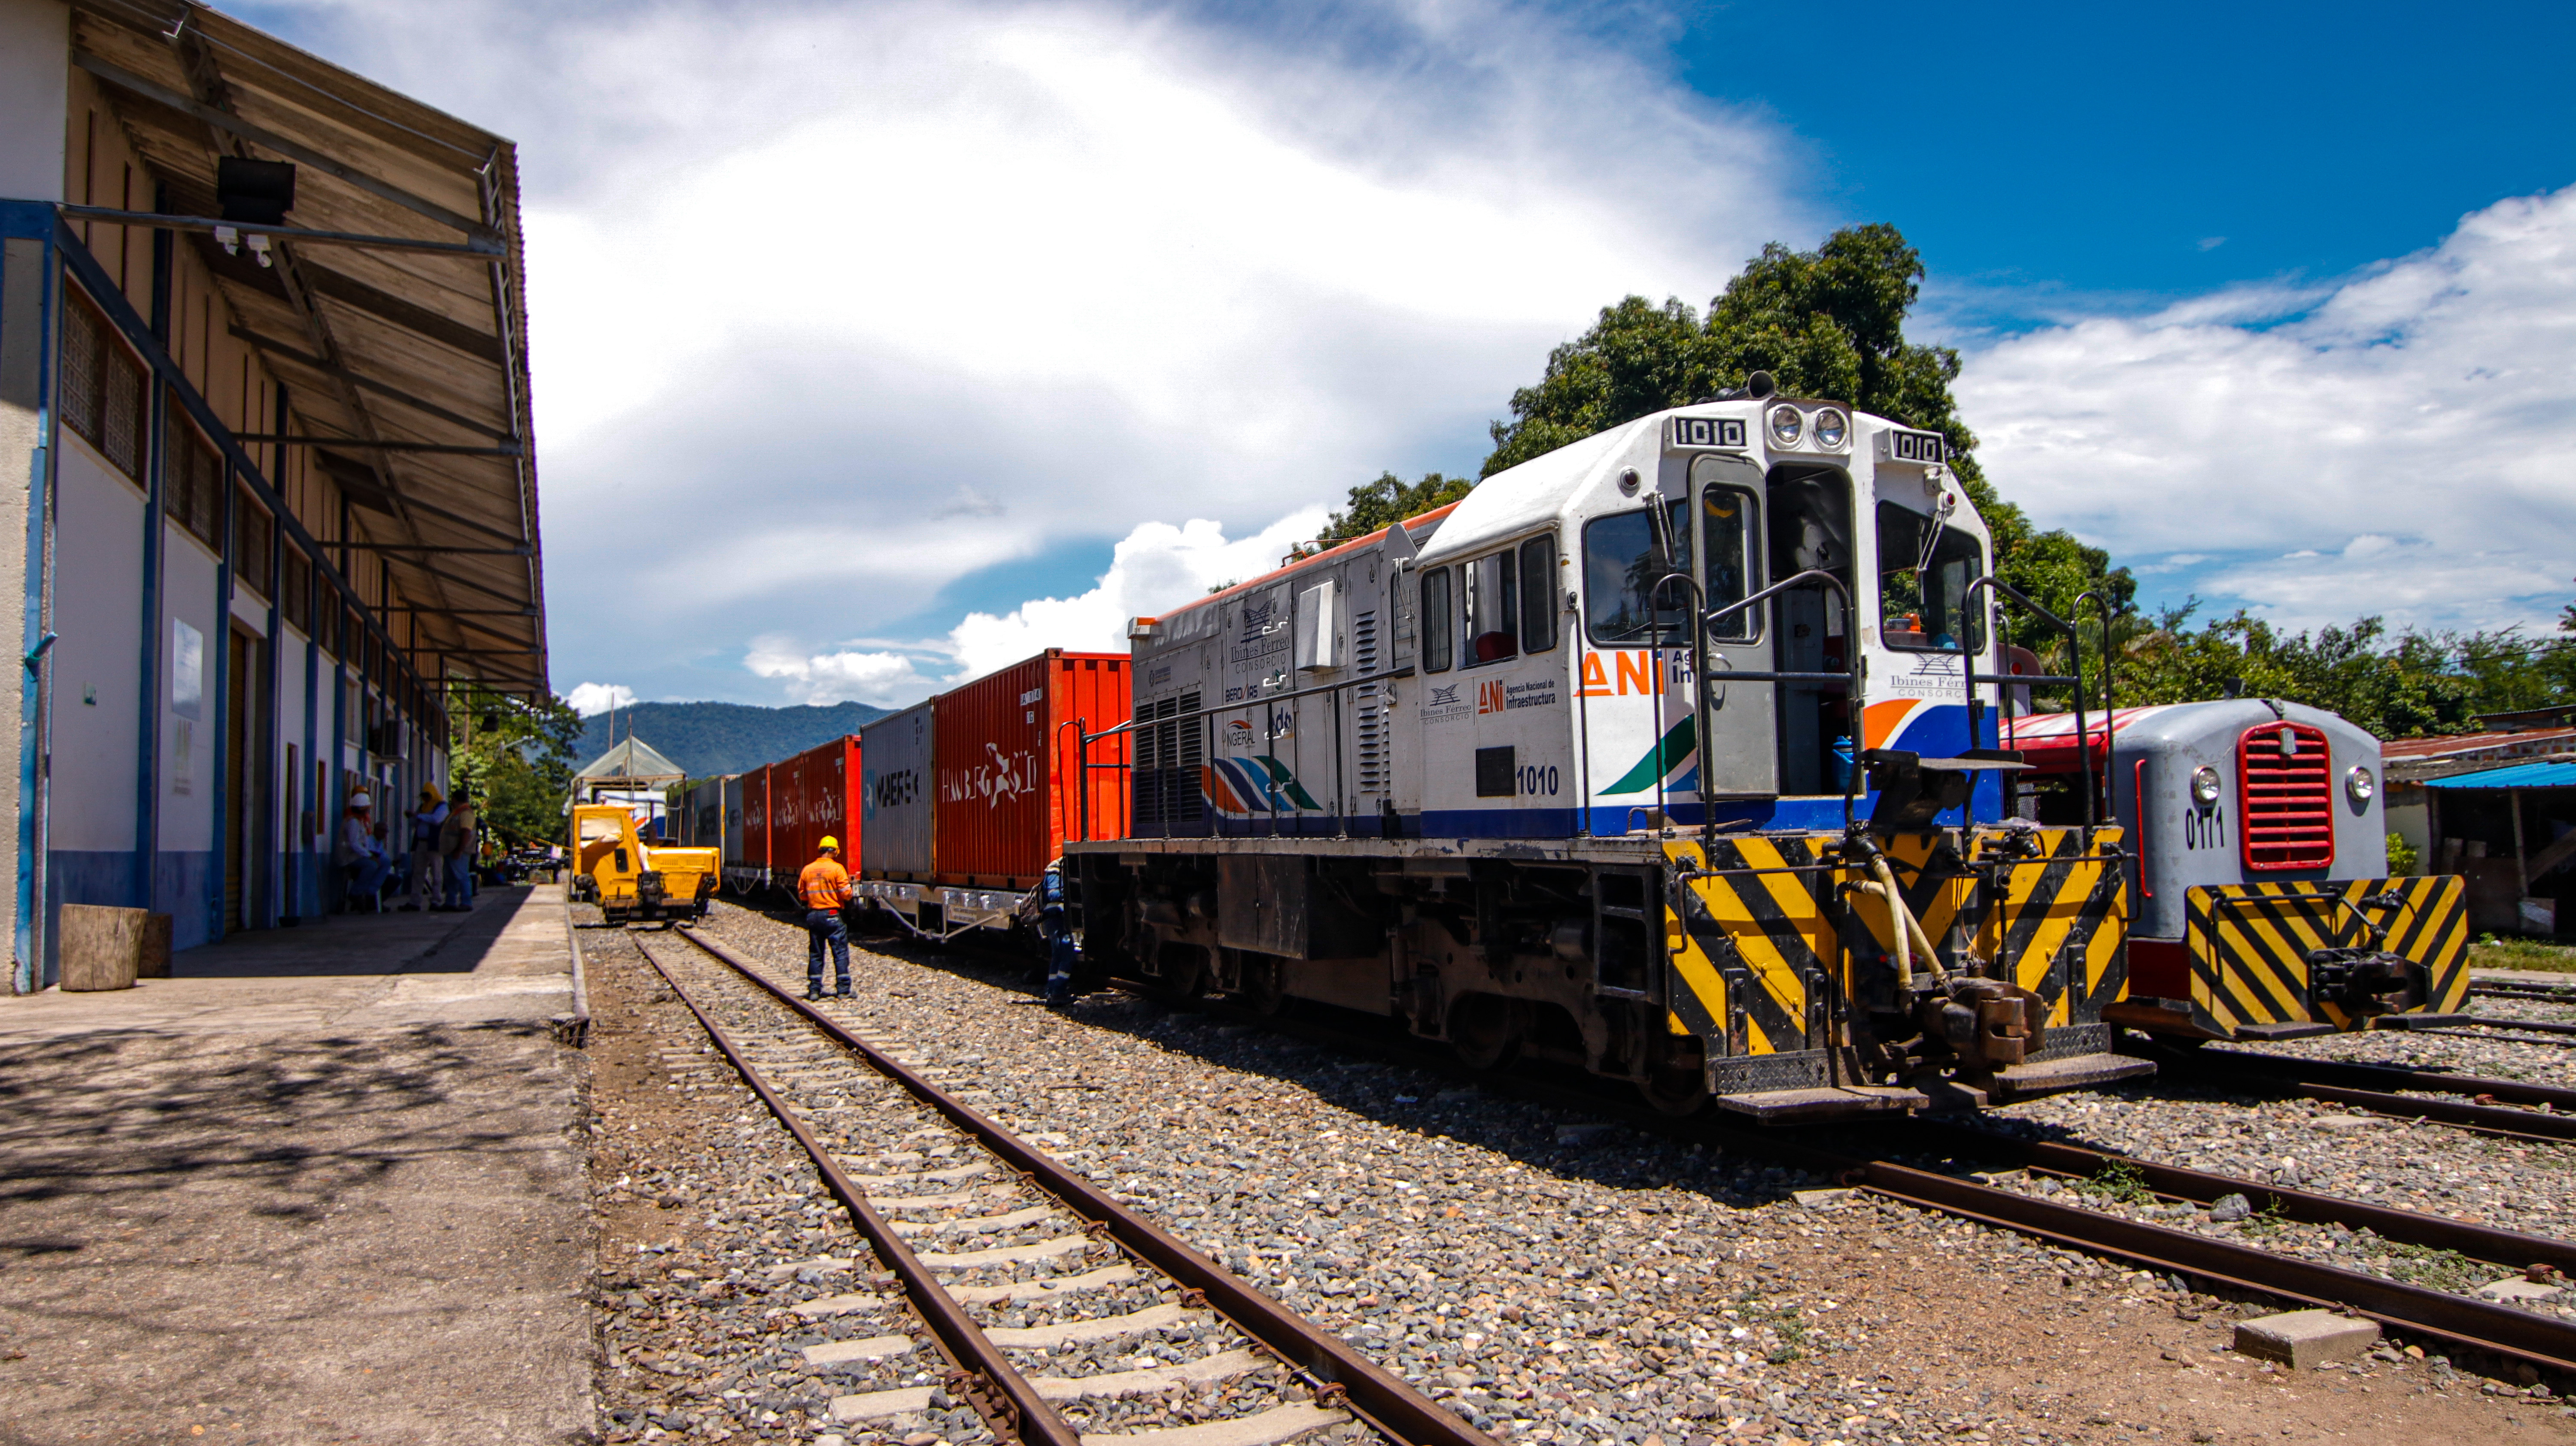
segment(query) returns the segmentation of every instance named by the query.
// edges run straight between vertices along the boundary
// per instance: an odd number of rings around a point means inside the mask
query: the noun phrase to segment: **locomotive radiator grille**
[[[2249,871],[2276,871],[2330,867],[2334,858],[2334,796],[2331,757],[2325,733],[2312,725],[2284,722],[2263,724],[2242,734],[2237,744],[2242,862]]]
[[[1386,750],[1383,685],[1371,681],[1357,686],[1354,729],[1358,792],[1367,796],[1386,792]],[[1353,619],[1353,658],[1356,673],[1363,677],[1374,675],[1379,669],[1378,613],[1373,609],[1356,612]]]

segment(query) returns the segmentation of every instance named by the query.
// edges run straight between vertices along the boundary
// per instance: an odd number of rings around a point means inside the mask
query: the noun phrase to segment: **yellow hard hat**
[[[840,844],[836,836],[824,835],[819,842],[819,849],[824,850],[839,850]]]

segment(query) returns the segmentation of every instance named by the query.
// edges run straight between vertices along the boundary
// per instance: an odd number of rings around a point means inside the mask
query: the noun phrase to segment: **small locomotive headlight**
[[[1771,409],[1768,418],[1768,426],[1774,441],[1783,446],[1795,446],[1801,439],[1805,430],[1805,418],[1796,408],[1784,405]]]
[[[1818,445],[1826,449],[1840,449],[1848,438],[1848,419],[1839,409],[1825,408],[1816,413],[1813,422],[1813,434]]]
[[[2367,805],[2375,795],[2377,782],[2374,773],[2366,766],[2356,765],[2348,771],[2345,780],[2345,790],[2351,802],[2357,806]]]
[[[2195,770],[2191,778],[2191,791],[2194,801],[2203,808],[2214,807],[2219,800],[2222,789],[2222,780],[2217,768],[2205,765]]]

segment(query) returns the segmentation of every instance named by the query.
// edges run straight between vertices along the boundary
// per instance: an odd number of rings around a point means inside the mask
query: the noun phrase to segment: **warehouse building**
[[[444,783],[452,685],[536,692],[547,676],[514,149],[510,143],[202,7],[165,0],[0,0],[0,585],[23,598],[22,669],[0,671],[1,848],[16,990],[40,988],[54,972],[53,923],[64,902],[143,907],[171,915],[175,949],[310,917],[337,904],[331,844],[350,795],[364,788],[397,813],[422,783]]]

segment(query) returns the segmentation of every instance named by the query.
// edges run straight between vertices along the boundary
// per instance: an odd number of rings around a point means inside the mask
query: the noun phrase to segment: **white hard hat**
[[[360,790],[351,796],[349,806],[354,809],[367,809],[372,807],[372,801],[370,795]]]

